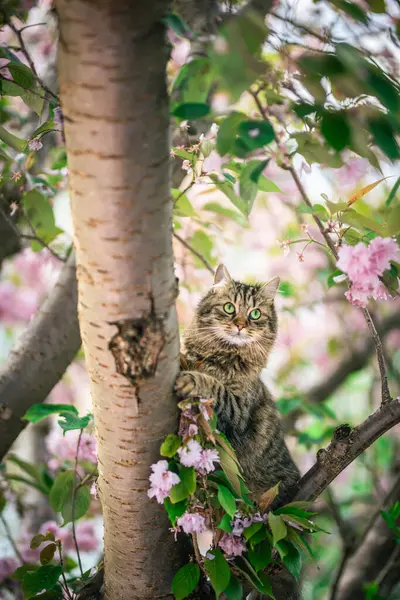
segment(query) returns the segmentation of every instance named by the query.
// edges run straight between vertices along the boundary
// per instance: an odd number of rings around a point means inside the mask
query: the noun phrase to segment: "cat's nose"
[[[242,322],[238,322],[237,321],[236,326],[238,330],[239,333],[243,328],[244,330],[245,325],[246,324]]]

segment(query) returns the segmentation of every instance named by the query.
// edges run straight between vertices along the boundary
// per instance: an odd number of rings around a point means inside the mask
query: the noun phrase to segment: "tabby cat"
[[[199,303],[193,322],[185,332],[183,353],[184,359],[190,370],[181,371],[176,381],[176,394],[184,398],[197,397],[213,399],[219,429],[227,436],[235,450],[243,472],[246,483],[256,500],[269,488],[280,482],[280,495],[285,495],[288,489],[299,480],[299,472],[290,455],[284,440],[280,421],[270,393],[261,381],[260,376],[276,338],[278,323],[273,300],[280,282],[277,276],[266,284],[249,285],[233,280],[224,266],[219,264],[212,288]],[[294,599],[299,597],[287,572],[274,592],[277,599]]]

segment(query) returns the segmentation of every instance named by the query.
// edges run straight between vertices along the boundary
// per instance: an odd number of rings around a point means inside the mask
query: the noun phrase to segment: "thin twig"
[[[173,232],[173,236],[185,247],[202,262],[208,271],[213,275],[215,274],[213,267],[210,264],[204,256],[199,252],[191,245],[179,235],[175,232]]]
[[[75,456],[74,477],[74,481],[72,497],[71,517],[72,521],[72,533],[75,547],[77,555],[80,572],[83,577],[83,571],[81,559],[78,545],[76,536],[75,523],[75,500],[77,488],[77,472],[79,452],[83,429],[81,429],[79,435],[77,443],[77,447]]]
[[[21,48],[21,51],[24,55],[34,75],[37,82],[43,89],[49,95],[60,105],[60,101],[57,95],[50,90],[44,83],[38,74],[36,68],[23,39],[22,33],[25,28],[19,29],[8,19],[7,24],[17,37]]]
[[[386,564],[382,570],[376,578],[375,581],[378,585],[380,585],[395,563],[400,553],[400,546],[396,544]]]
[[[368,310],[365,307],[362,311],[373,339],[376,349],[377,357],[381,380],[381,390],[382,404],[391,400],[391,396],[388,381],[384,356],[383,346],[381,340],[371,316]]]
[[[26,234],[21,233],[17,226],[2,208],[0,206],[0,211],[4,218],[9,224],[14,231],[21,239],[25,239],[38,242],[52,254],[56,258],[62,262],[66,262],[69,257],[62,257],[56,252],[41,238],[37,235],[35,229],[33,225],[24,211],[24,215],[27,221],[32,232],[32,235]]]
[[[325,491],[327,499],[327,503],[331,511],[333,518],[336,523],[338,530],[342,539],[345,551],[354,546],[354,532],[352,527],[348,522],[343,520],[339,507],[334,496],[333,492],[329,486]]]
[[[375,345],[378,363],[381,379],[382,403],[390,401],[391,397],[389,388],[382,344],[380,338],[368,309],[362,309],[363,314],[367,324]],[[313,218],[336,260],[338,259],[338,255],[337,250],[334,244],[317,215],[312,214]],[[293,179],[303,199],[307,206],[312,207],[312,204],[306,192],[294,167],[292,165],[287,169],[291,174]]]
[[[60,560],[60,564],[62,571],[61,573],[65,588],[65,591],[67,595],[70,600],[74,600],[69,589],[67,581],[65,576],[64,569],[64,565],[62,553],[62,545],[60,540],[59,539],[56,543],[58,548]]]
[[[340,581],[345,568],[350,557],[352,553],[349,547],[345,547],[342,556],[340,564],[336,573],[335,579],[331,587],[330,600],[335,600],[339,586]]]
[[[21,563],[22,564],[26,564],[17,546],[13,537],[10,529],[2,513],[0,513],[0,519],[5,530],[7,539],[8,539],[18,559]]]

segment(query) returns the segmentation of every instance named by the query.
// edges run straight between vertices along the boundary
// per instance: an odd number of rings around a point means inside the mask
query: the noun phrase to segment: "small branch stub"
[[[116,326],[118,331],[111,339],[109,343],[109,349],[113,355],[118,373],[128,378],[135,387],[141,380],[154,376],[156,370],[159,356],[164,346],[164,335],[162,321],[157,319],[152,313],[148,318],[130,319],[113,322],[112,324]]]

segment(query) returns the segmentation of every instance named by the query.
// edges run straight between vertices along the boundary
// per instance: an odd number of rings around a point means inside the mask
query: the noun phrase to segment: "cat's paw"
[[[178,396],[184,398],[197,397],[201,397],[200,384],[200,377],[198,373],[187,371],[182,371],[178,376],[175,383],[175,391]]]

